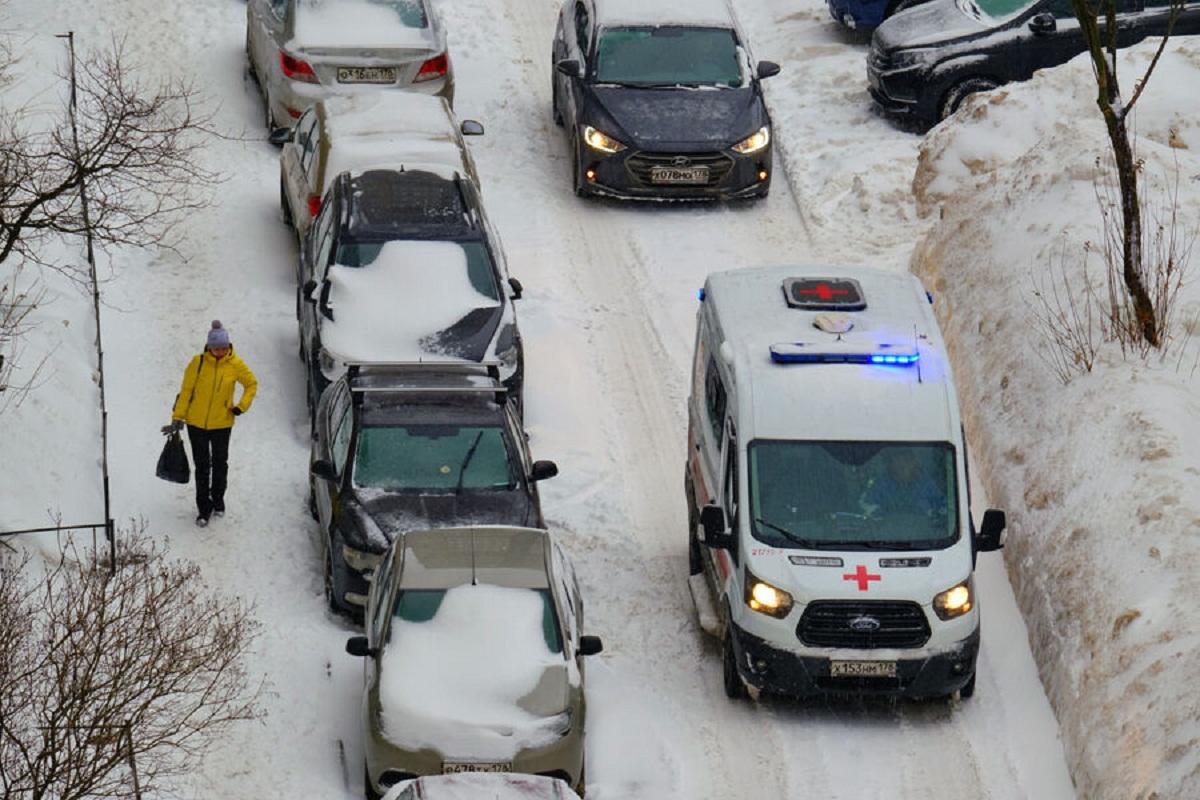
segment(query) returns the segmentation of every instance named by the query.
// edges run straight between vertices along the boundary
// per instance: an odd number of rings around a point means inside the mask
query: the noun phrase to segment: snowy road
[[[607,653],[589,664],[589,797],[601,800],[652,798],[1067,798],[1072,796],[1053,717],[1043,695],[999,558],[984,558],[979,583],[985,618],[978,695],[964,704],[732,703],[721,694],[718,649],[698,631],[687,589],[683,489],[686,383],[696,291],[709,271],[737,266],[846,256],[826,243],[839,239],[813,209],[801,208],[778,173],[770,200],[755,205],[660,208],[583,202],[569,193],[567,144],[549,116],[549,51],[557,0],[443,0],[458,81],[457,111],[485,123],[487,136],[472,141],[490,214],[503,235],[511,271],[527,288],[518,310],[528,353],[527,418],[535,457],[556,459],[562,474],[543,488],[544,512],[574,557],[583,584],[588,631],[603,636]],[[252,667],[271,682],[262,723],[243,726],[196,780],[192,797],[360,797],[359,663],[341,649],[351,628],[324,612],[312,524],[304,510],[307,433],[293,314],[293,244],[277,216],[277,150],[260,141],[215,143],[213,162],[229,174],[212,208],[191,220],[183,256],[121,257],[120,276],[109,288],[107,325],[118,517],[142,516],[182,554],[200,561],[212,585],[253,598],[265,630]],[[260,136],[261,105],[241,74],[245,4],[231,0],[165,4],[158,0],[10,0],[8,16],[22,26],[50,32],[74,28],[82,41],[105,42],[113,31],[127,32],[131,50],[161,73],[193,74],[221,104],[217,122],[227,132]],[[232,437],[230,515],[203,532],[192,527],[188,493],[144,477],[182,369],[213,316],[226,321],[239,352],[259,374],[261,395]],[[828,130],[828,141],[858,147],[881,131]],[[840,43],[847,73],[860,68],[863,47]],[[830,59],[831,45],[816,36],[811,48]],[[771,23],[758,8],[751,28]],[[811,2],[800,21],[815,19]]]

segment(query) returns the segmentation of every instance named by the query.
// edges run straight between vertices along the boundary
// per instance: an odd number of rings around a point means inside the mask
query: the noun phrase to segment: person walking
[[[172,423],[164,428],[164,432],[181,430],[186,424],[194,461],[197,511],[196,526],[205,527],[212,515],[223,516],[225,512],[229,441],[235,418],[249,410],[257,391],[257,379],[243,360],[234,353],[229,334],[219,320],[214,320],[208,332],[204,351],[193,357],[185,370],[180,391],[176,399],[172,415]],[[242,386],[241,398],[235,403],[233,398],[236,383]]]

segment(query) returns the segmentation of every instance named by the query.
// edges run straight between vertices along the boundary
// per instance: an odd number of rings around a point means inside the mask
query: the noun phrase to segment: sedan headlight
[[[749,136],[732,147],[734,151],[744,155],[755,153],[762,150],[767,147],[770,142],[770,127],[765,125]]]
[[[793,605],[793,599],[789,593],[767,582],[757,578],[747,570],[745,585],[745,603],[753,610],[777,618],[781,619],[787,616]]]
[[[973,593],[973,579],[968,579],[947,590],[936,595],[933,600],[933,608],[938,617],[943,620],[950,620],[969,613],[974,608]]]
[[[906,49],[892,52],[887,58],[889,68],[898,70],[914,68],[923,66],[931,59],[932,49]]]
[[[626,146],[614,138],[603,132],[589,125],[585,125],[583,131],[584,140],[589,147],[598,151],[610,154],[616,153],[626,149]]]

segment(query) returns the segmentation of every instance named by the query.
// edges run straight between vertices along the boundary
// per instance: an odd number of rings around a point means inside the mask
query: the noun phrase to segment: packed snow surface
[[[484,585],[467,585],[449,589],[432,620],[412,622],[397,618],[391,622],[391,640],[385,645],[380,668],[380,712],[384,736],[393,744],[408,749],[434,748],[448,760],[508,761],[523,749],[552,744],[566,726],[566,664],[562,654],[550,651],[543,632],[543,598],[533,590]],[[558,695],[554,708],[529,709],[531,698]]]

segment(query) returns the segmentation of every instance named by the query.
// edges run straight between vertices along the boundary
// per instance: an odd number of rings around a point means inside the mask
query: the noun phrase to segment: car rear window
[[[663,27],[628,27],[607,29],[602,32],[597,45],[595,80],[600,83],[613,83],[632,86],[740,86],[743,80],[738,47],[732,30],[719,28]]]
[[[394,616],[406,622],[417,623],[430,622],[436,617],[448,590],[406,590],[398,594],[394,610]],[[534,592],[541,599],[542,613],[541,627],[546,644],[551,653],[562,653],[562,643],[552,596],[548,589],[515,590]]]
[[[353,484],[360,488],[375,488],[390,491],[448,492],[459,490],[499,490],[515,488],[517,480],[503,428],[496,426],[464,426],[415,425],[411,426],[374,426],[361,428],[354,457]]]

